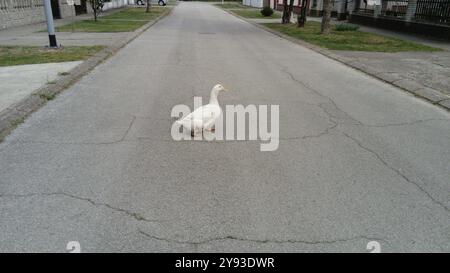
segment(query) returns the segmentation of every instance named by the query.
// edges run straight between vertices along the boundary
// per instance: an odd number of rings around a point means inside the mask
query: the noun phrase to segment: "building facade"
[[[270,0],[243,0],[243,5],[254,7],[262,8],[268,5],[269,1]]]
[[[371,25],[378,27],[412,33],[416,33],[443,38],[450,40],[450,0],[359,0],[354,0],[349,7],[350,16],[349,17],[350,22]]]
[[[0,0],[0,30],[11,27],[43,22],[45,21],[44,6],[44,0]],[[90,13],[89,3],[85,0],[75,0],[76,6],[68,6],[66,0],[50,0],[52,8],[53,16],[55,20],[83,14]],[[134,0],[111,0],[106,2],[103,10],[122,7],[134,2]]]
[[[348,20],[355,23],[370,25],[387,29],[428,35],[442,38],[450,40],[450,0],[333,0],[333,5],[332,16],[336,17],[340,20]],[[271,8],[282,11],[284,6],[283,4],[284,0],[257,0],[243,0],[243,4],[256,7],[270,6]],[[306,7],[308,16],[323,16],[323,0],[308,0]],[[294,0],[293,5],[293,13],[300,13],[302,0]],[[291,0],[287,0],[288,5]]]
[[[243,0],[243,5],[261,8],[265,6],[269,6],[276,10],[282,11],[284,6],[283,0]],[[347,9],[350,2],[354,0],[333,0],[333,7],[332,16],[341,19],[346,19],[347,13],[348,15]],[[308,0],[306,7],[308,11],[307,12],[309,16],[322,16],[323,12],[323,0]],[[299,13],[302,7],[301,6],[302,0],[294,0],[293,7],[293,13]],[[290,0],[287,0],[288,4],[289,4]]]
[[[0,0],[0,29],[8,28],[13,26],[17,26],[36,23],[37,22],[41,22],[45,20],[44,7],[44,0]],[[72,15],[73,11],[73,6],[68,6],[64,0],[51,0],[53,14],[55,19],[64,18]]]
[[[346,20],[348,13],[348,9],[349,3],[350,3],[355,0],[336,0],[332,1],[333,6],[332,9],[332,16],[342,20]],[[309,0],[310,10],[309,15],[312,16],[322,16],[323,14],[323,0]]]

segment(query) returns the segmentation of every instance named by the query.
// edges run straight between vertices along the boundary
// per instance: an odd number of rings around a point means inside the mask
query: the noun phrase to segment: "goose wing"
[[[200,107],[196,109],[191,113],[187,115],[181,119],[176,122],[183,125],[186,128],[192,130],[196,128],[200,128],[200,129],[209,127],[213,125],[218,117],[219,117],[221,113],[221,109],[219,105],[213,104],[208,104]]]
[[[209,105],[204,105],[202,108],[202,114],[203,128],[208,128],[212,127],[215,123],[215,122],[220,115],[221,113],[221,109],[219,105],[215,104],[207,104]]]

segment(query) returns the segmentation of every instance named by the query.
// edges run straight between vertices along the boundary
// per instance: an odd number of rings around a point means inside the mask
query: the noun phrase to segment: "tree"
[[[290,0],[289,4],[288,6],[287,0],[283,0],[283,9],[282,20],[282,24],[288,24],[290,23],[291,15],[293,10],[293,6],[294,0]]]
[[[331,18],[332,4],[333,6],[332,0],[324,0],[323,3],[323,14],[321,26],[321,34],[326,35],[327,35],[330,33],[331,29]]]
[[[146,11],[144,12],[149,13],[150,12],[151,0],[146,0]]]
[[[299,27],[304,27],[306,22],[306,17],[308,5],[308,0],[302,0],[301,5],[301,10],[297,17],[298,28]]]
[[[98,16],[101,11],[104,5],[105,1],[106,0],[88,0],[93,11],[94,17],[94,21],[97,21]]]

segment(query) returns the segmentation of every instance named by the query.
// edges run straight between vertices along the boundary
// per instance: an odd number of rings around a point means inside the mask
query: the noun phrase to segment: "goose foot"
[[[215,127],[210,127],[212,128],[206,128],[205,130],[209,132],[215,132]]]
[[[199,134],[203,134],[203,131],[199,130],[191,130],[191,137],[194,137]]]

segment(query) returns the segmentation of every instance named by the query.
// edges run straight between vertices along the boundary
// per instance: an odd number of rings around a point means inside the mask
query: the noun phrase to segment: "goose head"
[[[220,92],[223,91],[228,91],[228,89],[227,89],[220,84],[217,84],[212,88],[210,98],[210,103],[218,103],[217,101],[217,97]]]
[[[212,92],[215,92],[213,93],[217,94],[222,91],[228,91],[228,89],[227,89],[223,86],[221,84],[217,84],[213,87]]]

